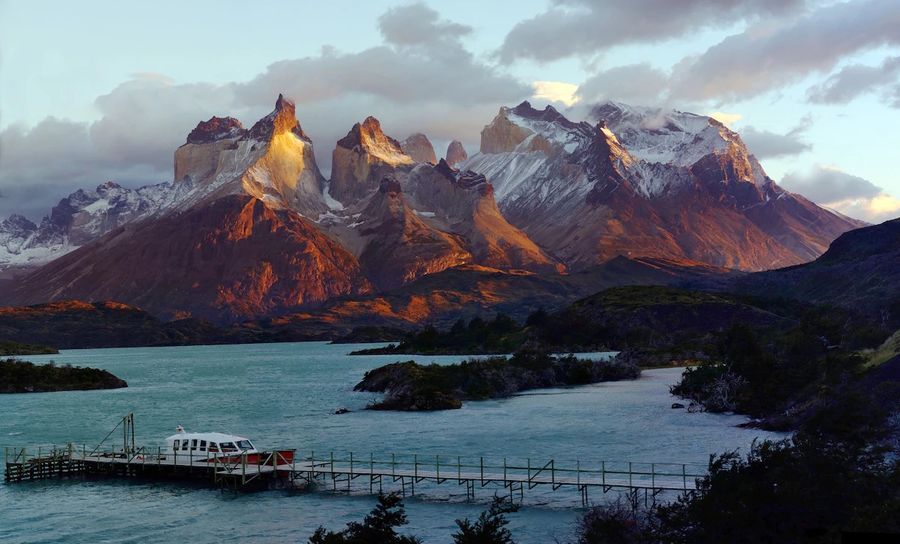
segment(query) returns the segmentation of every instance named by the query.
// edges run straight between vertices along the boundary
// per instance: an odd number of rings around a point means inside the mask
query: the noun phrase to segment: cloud
[[[715,111],[707,114],[710,117],[720,122],[729,127],[735,123],[743,118],[743,114]]]
[[[532,83],[533,93],[533,98],[540,100],[545,100],[553,102],[558,102],[568,107],[576,103],[579,99],[577,95],[578,85],[570,83],[554,81],[535,81]]]
[[[796,83],[812,73],[831,70],[844,56],[883,45],[900,44],[900,3],[895,0],[868,0],[856,2],[829,4],[797,18],[751,25],[745,31],[728,37],[698,56],[685,58],[673,68],[672,95],[676,99],[703,100],[747,99],[785,85]]]
[[[825,104],[842,104],[847,103],[863,94],[882,89],[895,82],[900,74],[900,56],[886,57],[880,66],[871,66],[859,64],[850,64],[830,76],[823,82],[808,89],[807,95],[809,102]]]
[[[616,45],[644,42],[656,42],[684,35],[688,32],[747,19],[789,12],[803,4],[804,0],[586,0],[555,0],[550,8],[532,18],[519,22],[507,35],[498,52],[499,58],[505,62],[521,59],[531,59],[544,62],[556,60],[575,55],[593,55]]]
[[[171,178],[171,173],[161,171],[161,166],[141,162],[131,163],[122,158],[103,153],[92,143],[89,124],[48,117],[30,129],[17,125],[11,126],[0,132],[0,189],[5,197],[0,202],[0,216],[18,213],[38,219],[63,197],[79,187],[93,188],[109,178],[141,184],[159,182]],[[166,169],[171,169],[171,149],[165,157]]]
[[[297,114],[305,131],[314,139],[317,160],[326,174],[330,169],[331,152],[337,140],[369,114],[381,118],[386,131],[399,138],[422,131],[435,141],[474,138],[502,104],[516,103],[532,95],[532,87],[478,60],[463,45],[462,39],[471,29],[439,18],[437,12],[420,3],[389,10],[378,20],[385,44],[354,52],[342,52],[326,46],[318,55],[275,62],[251,80],[224,84],[196,83],[178,84],[160,74],[138,74],[95,100],[101,118],[91,123],[79,123],[49,118],[33,127],[10,127],[0,132],[0,190],[7,196],[0,203],[0,217],[15,211],[37,219],[62,197],[78,188],[92,188],[110,178],[128,186],[172,180],[172,154],[198,122],[214,115],[238,117],[247,127],[271,110],[279,92],[296,100]]]
[[[835,167],[819,165],[808,171],[800,173],[796,172],[788,174],[781,182],[783,187],[793,192],[799,193],[819,204],[833,209],[846,215],[874,223],[900,216],[900,199],[888,194],[880,187],[868,180],[845,172]]]
[[[780,185],[793,192],[797,192],[818,203],[829,204],[849,199],[868,198],[874,198],[884,191],[880,188],[864,178],[847,173],[835,167],[819,165],[809,171],[802,173],[794,172],[785,176]]]
[[[428,7],[422,1],[413,4],[392,8],[379,17],[378,22],[379,29],[386,43],[402,46],[437,45],[449,42],[456,42],[462,37],[472,32],[472,27],[452,22],[440,20],[438,12]]]
[[[758,129],[753,126],[747,126],[740,131],[740,135],[750,151],[759,159],[782,157],[796,155],[811,150],[813,146],[802,139],[804,134],[812,124],[811,116],[804,116],[796,127],[784,134]]]
[[[645,63],[639,63],[615,67],[596,73],[580,85],[577,92],[578,99],[585,103],[615,100],[638,104],[658,104],[661,99],[661,92],[665,89],[668,77],[666,73]]]

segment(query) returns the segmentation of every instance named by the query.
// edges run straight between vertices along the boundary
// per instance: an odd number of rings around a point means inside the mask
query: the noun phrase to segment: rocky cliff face
[[[461,166],[485,174],[493,183],[498,204],[505,216],[541,246],[551,248],[562,261],[576,269],[620,255],[692,260],[719,266],[756,270],[804,262],[820,254],[834,236],[861,225],[781,189],[764,172],[736,134],[711,118],[686,113],[631,107],[611,102],[594,109],[598,124],[571,122],[551,107],[538,111],[525,102],[514,108],[504,108],[482,133],[481,152]]]
[[[356,259],[295,211],[269,208],[262,200],[250,196],[231,195],[177,214],[170,214],[149,222],[131,223],[96,242],[62,257],[18,281],[7,300],[13,304],[70,299],[127,301],[158,315],[173,317],[192,316],[224,321],[269,314],[300,306],[314,306],[336,296],[366,293],[370,290],[369,283],[361,273]]]
[[[360,227],[359,233],[365,244],[360,255],[360,261],[367,276],[383,289],[397,287],[425,275],[472,262],[473,256],[464,247],[464,240],[458,235],[442,231],[426,222],[407,204],[399,181],[392,177],[385,177],[381,182],[378,191],[370,197],[362,215],[367,218],[366,223]]]
[[[215,117],[199,124],[189,136],[186,143],[177,149],[175,155],[175,184],[188,184],[191,192],[177,204],[183,209],[227,195],[246,194],[264,201],[271,207],[296,211],[306,217],[315,219],[328,209],[322,192],[324,181],[315,160],[312,143],[297,122],[294,103],[279,94],[274,110],[246,131],[236,119]]]
[[[421,133],[417,133],[410,136],[401,143],[401,150],[407,155],[411,157],[414,161],[423,163],[436,164],[437,160],[434,149],[427,136]]]
[[[454,167],[468,159],[468,155],[462,143],[457,140],[452,140],[448,146],[445,158],[447,163],[451,166]]]
[[[461,171],[454,169],[443,159],[434,167],[424,165],[417,167],[404,178],[405,191],[419,209],[427,208],[429,218],[449,231],[461,235],[466,241],[466,246],[480,265],[503,269],[523,269],[549,273],[562,272],[565,268],[554,261],[519,229],[508,223],[499,210],[493,196],[493,188],[484,176],[471,171]]]
[[[381,180],[386,176],[391,175],[398,168],[409,166],[415,163],[413,158],[404,153],[399,142],[383,133],[379,121],[373,117],[368,117],[361,123],[355,124],[347,135],[338,141],[333,153],[332,174],[329,191],[332,197],[346,206],[350,205],[377,191]]]

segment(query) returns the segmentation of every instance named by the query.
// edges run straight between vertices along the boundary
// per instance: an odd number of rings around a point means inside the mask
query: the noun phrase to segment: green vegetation
[[[448,331],[440,332],[431,325],[416,333],[410,333],[402,342],[382,348],[375,348],[356,351],[351,353],[355,355],[386,354],[407,354],[411,353],[432,354],[487,354],[510,353],[522,346],[526,338],[525,329],[505,314],[498,314],[492,321],[485,321],[478,317],[473,318],[467,323],[460,318]]]
[[[493,357],[485,359],[474,359],[452,365],[420,365],[411,361],[394,363],[369,371],[354,389],[358,391],[385,392],[385,399],[369,406],[370,409],[415,411],[439,410],[461,408],[463,400],[479,400],[508,397],[520,391],[539,388],[567,386],[637,378],[641,372],[636,366],[616,360],[596,361],[576,358],[572,355],[559,357],[537,350],[520,350],[510,357]]]
[[[350,522],[343,531],[337,532],[328,531],[323,527],[319,527],[309,540],[309,544],[416,544],[421,541],[415,537],[398,534],[396,529],[408,523],[401,497],[395,493],[386,495],[380,493],[376,507],[360,522]],[[507,523],[506,514],[517,511],[517,507],[500,497],[495,497],[489,509],[481,514],[473,523],[468,518],[454,521],[459,530],[451,536],[453,544],[514,544],[512,536],[506,527]]]
[[[402,500],[398,494],[379,494],[378,503],[362,522],[350,522],[342,532],[334,532],[328,531],[323,527],[319,527],[309,539],[309,544],[416,544],[420,542],[418,538],[397,534],[396,529],[408,523]]]
[[[53,362],[43,365],[36,365],[32,363],[10,358],[0,361],[0,393],[14,393],[109,389],[127,387],[127,383],[107,371],[93,368],[83,368],[66,365],[57,367]]]
[[[866,366],[877,366],[882,364],[900,354],[900,330],[895,332],[877,348],[872,350],[867,350],[861,354],[867,359]]]
[[[30,355],[51,354],[55,354],[59,353],[57,349],[52,347],[38,344],[27,344],[11,341],[0,341],[0,356],[19,355]]]
[[[709,350],[709,359],[685,371],[681,381],[672,388],[672,393],[695,401],[712,412],[733,411],[764,419],[764,427],[784,430],[795,427],[824,399],[853,381],[864,370],[867,359],[858,352],[861,347],[879,344],[886,334],[844,312],[810,312],[805,313],[790,327],[752,327],[744,325],[733,325],[718,335],[715,347]]]

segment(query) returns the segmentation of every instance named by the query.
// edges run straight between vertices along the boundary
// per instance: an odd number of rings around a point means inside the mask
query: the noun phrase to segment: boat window
[[[176,451],[179,449],[180,444],[180,440],[179,439],[175,439],[173,445],[173,450]]]
[[[189,444],[189,440],[186,439],[182,441],[182,445],[181,450],[183,451],[187,451]]]
[[[191,442],[191,449],[197,449],[198,440],[196,439],[192,439]]]
[[[229,442],[224,442],[226,443],[221,443],[221,449],[224,451],[234,451],[237,449],[234,444],[235,443]]]
[[[206,449],[207,442],[205,440],[201,440],[200,443],[200,451],[205,451]]]
[[[212,451],[218,451],[218,444],[214,442],[210,442],[209,445],[209,450]]]
[[[237,442],[238,449],[245,450],[253,449],[253,445],[247,440],[242,440]]]

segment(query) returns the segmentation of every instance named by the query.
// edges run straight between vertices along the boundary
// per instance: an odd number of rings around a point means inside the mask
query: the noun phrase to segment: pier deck
[[[241,489],[278,486],[293,487],[322,484],[336,491],[354,489],[353,482],[370,492],[382,491],[386,484],[395,485],[404,494],[416,495],[416,486],[425,483],[440,485],[450,482],[466,488],[466,498],[474,499],[478,488],[502,489],[513,499],[524,499],[525,491],[539,487],[555,490],[566,488],[578,492],[583,505],[589,504],[590,490],[606,493],[612,490],[643,492],[646,497],[654,497],[662,491],[681,492],[695,489],[697,479],[706,475],[706,466],[693,464],[610,462],[560,464],[553,460],[534,463],[529,459],[519,462],[457,456],[383,455],[370,454],[362,457],[353,453],[299,456],[292,450],[235,455],[225,459],[168,452],[161,449],[136,448],[132,451],[79,451],[72,446],[29,455],[25,449],[7,449],[5,478],[8,483],[86,474],[163,479],[193,479],[209,481],[222,488]]]

